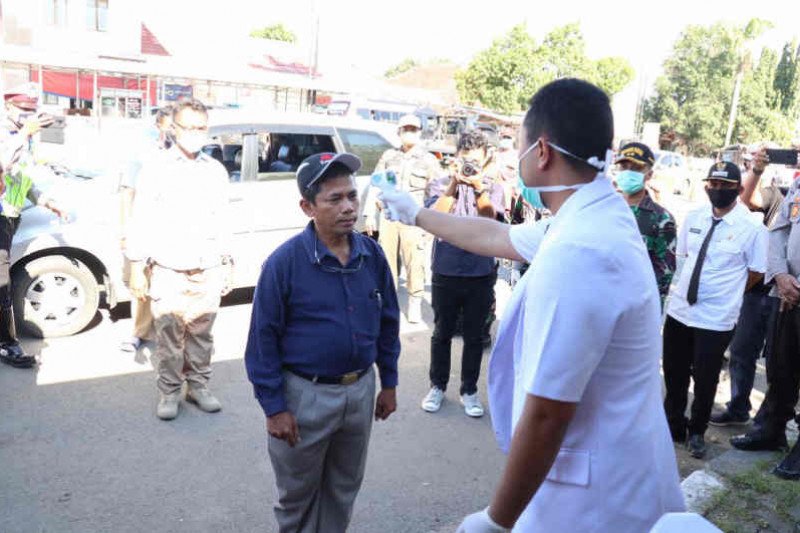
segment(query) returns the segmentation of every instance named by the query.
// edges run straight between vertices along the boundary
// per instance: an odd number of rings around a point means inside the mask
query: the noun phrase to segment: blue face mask
[[[545,207],[542,201],[540,192],[536,188],[527,187],[524,183],[520,175],[518,173],[518,187],[524,200],[534,208],[540,210],[545,208]]]
[[[645,176],[643,173],[631,170],[623,170],[615,178],[617,185],[622,192],[627,195],[631,195],[640,192],[644,187]]]

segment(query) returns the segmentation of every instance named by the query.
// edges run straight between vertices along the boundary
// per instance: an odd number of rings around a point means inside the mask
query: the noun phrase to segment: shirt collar
[[[741,218],[742,214],[748,213],[748,211],[742,211],[746,209],[737,199],[737,204],[730,212],[723,216],[721,220],[727,224],[731,226],[735,225],[737,221]],[[705,217],[710,220],[713,220],[715,218],[713,212],[713,207],[709,204],[706,209]]]
[[[645,191],[644,197],[643,197],[638,206],[640,210],[655,211],[656,209],[656,205],[649,193],[649,192]]]
[[[330,257],[337,261],[339,261],[322,242],[317,237],[313,221],[310,221],[302,233],[302,242],[308,256],[310,262],[314,264],[319,260],[326,256]],[[371,256],[372,253],[367,246],[363,243],[362,239],[356,238],[355,234],[350,234],[350,243],[351,247],[350,262],[362,256]]]
[[[567,199],[554,217],[554,221],[564,220],[586,207],[612,194],[617,194],[611,184],[610,180],[603,174],[598,174],[593,181],[580,188]]]
[[[188,158],[183,152],[177,145],[173,144],[174,145],[165,151],[176,161],[187,162],[191,163],[196,162],[207,162],[210,160],[209,156],[205,153],[201,151],[198,155],[194,160]]]

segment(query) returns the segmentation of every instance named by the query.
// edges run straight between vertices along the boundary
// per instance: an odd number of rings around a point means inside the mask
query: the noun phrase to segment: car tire
[[[30,261],[14,272],[12,276],[12,292],[14,309],[18,327],[23,331],[35,337],[42,338],[68,336],[82,331],[92,320],[98,311],[100,290],[97,280],[89,268],[84,264],[76,259],[64,256],[47,256]]]

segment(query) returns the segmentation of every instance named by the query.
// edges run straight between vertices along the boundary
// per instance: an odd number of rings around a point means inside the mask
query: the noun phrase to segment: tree
[[[250,37],[272,40],[294,43],[297,41],[296,34],[280,23],[253,30],[249,33]]]
[[[524,110],[530,97],[543,85],[558,78],[570,76],[586,78],[597,84],[612,96],[624,88],[633,78],[633,70],[628,61],[620,58],[606,58],[593,62],[586,56],[584,40],[578,24],[574,23],[557,28],[546,34],[540,46],[528,33],[525,25],[516,25],[505,35],[495,40],[489,48],[477,53],[466,69],[457,73],[456,82],[462,101],[471,104],[477,102],[490,108],[509,113]]]
[[[797,40],[790,43],[786,43],[783,49],[781,57],[776,69],[776,73],[773,86],[776,92],[776,104],[784,113],[790,113],[800,101],[799,93],[800,89],[800,67],[798,64],[800,61],[800,47]]]
[[[419,65],[417,61],[412,58],[407,58],[399,63],[391,67],[385,72],[384,77],[387,78],[391,78],[408,71]]]
[[[763,21],[755,19],[743,28],[719,23],[709,26],[688,26],[677,40],[670,55],[664,63],[664,74],[656,82],[654,95],[645,104],[645,120],[660,122],[664,135],[686,145],[691,152],[704,155],[721,146],[725,139],[737,77],[741,80],[741,92],[739,110],[734,115],[732,142],[749,142],[766,139],[787,143],[792,129],[786,125],[796,123],[797,115],[782,113],[777,101],[783,102],[785,98],[775,86],[779,73],[777,54],[771,51],[763,52],[757,62],[752,60],[745,45],[767,27]]]

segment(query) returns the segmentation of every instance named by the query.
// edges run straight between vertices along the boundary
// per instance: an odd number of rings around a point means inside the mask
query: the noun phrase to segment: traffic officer
[[[207,388],[211,373],[210,362],[214,347],[212,329],[222,296],[230,291],[233,264],[227,250],[230,240],[228,208],[228,176],[222,164],[201,151],[208,140],[208,116],[205,106],[197,100],[188,100],[178,104],[173,111],[174,146],[145,162],[138,177],[132,216],[129,226],[126,253],[131,262],[130,288],[133,296],[141,300],[150,296],[155,329],[157,370],[157,384],[160,396],[156,414],[162,420],[173,420],[178,414],[183,384],[188,384],[186,399],[206,412],[218,412],[222,406]]]
[[[410,114],[401,117],[398,127],[398,131],[402,145],[400,149],[390,149],[385,152],[377,164],[374,172],[394,171],[398,180],[398,186],[401,190],[410,192],[422,207],[426,188],[430,181],[439,176],[441,172],[438,160],[421,146],[421,122],[418,116]],[[379,228],[379,243],[383,249],[390,266],[395,285],[397,284],[399,265],[397,259],[401,258],[406,272],[409,300],[406,315],[409,322],[416,323],[421,321],[421,306],[425,283],[425,256],[426,242],[425,233],[418,228],[405,226],[393,221],[381,220]],[[375,233],[375,224],[378,202],[374,200],[377,190],[373,187],[364,209],[366,229],[370,235]]]
[[[646,144],[633,142],[622,147],[616,162],[619,172],[615,178],[617,187],[632,210],[649,255],[652,264],[663,305],[669,290],[676,267],[676,258],[675,254],[677,235],[675,219],[664,207],[654,201],[646,188],[646,183],[652,178],[655,156]]]
[[[530,268],[516,286],[503,318],[489,368],[490,408],[499,445],[510,457],[490,508],[467,517],[458,531],[468,533],[525,532],[598,531],[624,533],[646,532],[664,513],[684,510],[675,455],[661,406],[660,350],[660,300],[651,265],[633,216],[602,171],[613,137],[613,122],[609,99],[602,90],[584,81],[565,78],[546,85],[533,97],[520,134],[520,174],[534,204],[546,207],[556,215],[546,223],[510,226],[478,216],[465,218],[420,208],[406,192],[383,192],[383,201],[402,222],[417,225],[457,246],[478,254],[530,261]]]
[[[784,448],[787,443],[785,433],[786,423],[794,416],[800,384],[800,314],[800,178],[797,178],[788,192],[769,232],[769,247],[766,283],[774,282],[773,294],[781,299],[775,342],[770,357],[767,361],[767,376],[769,385],[765,401],[765,417],[763,423],[745,435],[732,438],[731,443],[734,447],[744,450],[772,450]],[[774,474],[786,479],[800,479],[800,444],[795,444],[788,456],[776,468]],[[800,422],[800,415],[795,418]]]
[[[38,97],[33,86],[23,86],[4,93],[5,109],[5,118],[0,129],[0,166],[3,170],[3,192],[0,217],[0,278],[9,281],[0,285],[0,361],[16,367],[32,367],[35,363],[35,357],[25,353],[17,338],[12,301],[12,290],[10,282],[10,251],[13,238],[20,224],[20,217],[26,198],[36,205],[48,208],[60,217],[67,218],[54,200],[42,194],[35,184],[35,180],[43,174],[50,172],[48,168],[35,163],[33,156],[34,137],[41,129],[52,123],[52,117],[35,114],[38,107]]]

